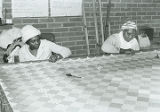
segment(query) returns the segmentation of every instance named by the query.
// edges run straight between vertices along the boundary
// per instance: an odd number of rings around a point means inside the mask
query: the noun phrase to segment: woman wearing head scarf
[[[139,46],[138,42],[136,38],[136,35],[137,27],[135,23],[136,22],[128,21],[122,25],[121,30],[120,32],[112,35],[107,38],[103,44],[101,48],[103,52],[108,53],[134,53],[134,52],[139,50],[140,49]]]
[[[20,62],[31,61],[43,60],[50,59],[52,55],[52,53],[54,53],[56,54],[52,60],[55,61],[61,58],[65,58],[70,56],[71,54],[71,53],[70,49],[56,44],[50,41],[46,40],[44,40],[40,39],[40,36],[38,36],[42,33],[39,30],[34,27],[30,25],[27,25],[23,27],[21,31],[22,33],[22,40],[25,44],[19,51],[19,58]]]

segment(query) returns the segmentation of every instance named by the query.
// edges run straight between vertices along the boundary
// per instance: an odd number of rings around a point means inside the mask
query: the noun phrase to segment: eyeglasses
[[[128,37],[132,38],[136,36],[136,32],[131,32],[127,31],[126,33]]]

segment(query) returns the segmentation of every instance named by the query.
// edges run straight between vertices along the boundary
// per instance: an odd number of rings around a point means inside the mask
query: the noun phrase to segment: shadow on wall
[[[55,42],[55,35],[52,33],[42,33],[41,35],[41,39],[45,39],[50,41]]]

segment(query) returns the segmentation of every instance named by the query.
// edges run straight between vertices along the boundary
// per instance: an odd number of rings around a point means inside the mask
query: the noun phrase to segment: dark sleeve
[[[124,49],[120,48],[120,54],[134,54],[136,52],[132,49]]]
[[[4,53],[3,58],[4,63],[8,63],[8,58],[7,60],[8,55],[6,53],[5,55]]]

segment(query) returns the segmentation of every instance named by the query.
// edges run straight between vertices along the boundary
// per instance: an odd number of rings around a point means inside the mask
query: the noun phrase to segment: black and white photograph
[[[160,0],[0,0],[0,112],[160,112]]]

